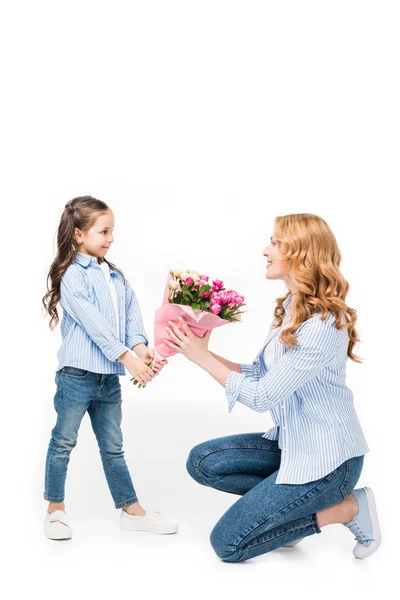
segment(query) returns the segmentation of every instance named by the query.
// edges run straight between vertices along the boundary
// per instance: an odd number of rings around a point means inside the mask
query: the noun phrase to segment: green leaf
[[[203,284],[205,285],[202,285],[198,292],[199,296],[200,296],[204,293],[210,290],[211,290],[211,286],[207,284]]]
[[[195,313],[197,312],[201,309],[201,305],[197,303],[193,303],[191,306],[192,308]]]
[[[184,297],[190,299],[191,303],[192,302],[194,301],[194,297],[192,293],[187,290],[184,290],[183,293]]]

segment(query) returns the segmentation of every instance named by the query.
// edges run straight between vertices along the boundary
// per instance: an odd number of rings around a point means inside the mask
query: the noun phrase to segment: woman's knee
[[[221,560],[229,562],[239,562],[241,559],[241,554],[238,550],[237,546],[233,543],[233,534],[229,530],[225,523],[220,520],[214,527],[210,535],[210,542],[216,554]]]
[[[186,468],[189,474],[195,481],[204,485],[205,481],[203,480],[199,471],[199,466],[201,458],[203,452],[202,448],[202,444],[199,444],[193,447],[188,456],[186,464]]]

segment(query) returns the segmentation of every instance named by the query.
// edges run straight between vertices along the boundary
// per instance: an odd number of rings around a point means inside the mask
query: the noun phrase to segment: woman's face
[[[282,261],[283,255],[280,249],[280,245],[273,234],[270,239],[270,244],[264,249],[263,254],[267,259],[268,261],[266,268],[265,278],[270,280],[281,279],[286,279],[285,274],[285,270]]]

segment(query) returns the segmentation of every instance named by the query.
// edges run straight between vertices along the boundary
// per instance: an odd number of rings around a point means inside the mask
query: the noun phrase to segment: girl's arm
[[[66,271],[61,279],[60,288],[60,303],[62,307],[78,324],[95,343],[110,361],[114,361],[129,349],[117,337],[114,333],[110,325],[104,316],[88,298],[84,279],[81,273],[71,265]]]

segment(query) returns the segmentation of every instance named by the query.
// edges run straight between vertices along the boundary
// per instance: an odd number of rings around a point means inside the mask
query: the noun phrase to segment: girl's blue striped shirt
[[[345,384],[347,353],[349,340],[347,328],[336,330],[334,314],[330,311],[324,321],[318,313],[303,323],[294,334],[298,341],[298,346],[285,348],[271,329],[263,346],[252,364],[240,364],[241,373],[232,371],[226,380],[225,389],[230,412],[237,401],[259,412],[269,411],[275,425],[262,436],[268,439],[277,440],[281,451],[281,463],[276,483],[301,484],[319,479],[328,474],[349,458],[366,454],[369,449],[354,408],[352,392]],[[275,344],[275,357],[273,367],[268,370],[264,360],[264,349],[269,342]],[[285,309],[291,300],[291,295],[284,302]]]
[[[140,307],[135,293],[127,280],[125,286],[122,276],[111,268],[110,275],[115,286],[118,301],[119,335],[118,334],[115,311],[109,288],[96,257],[77,252],[75,259],[68,267],[60,281],[60,304],[63,310],[61,325],[62,344],[57,354],[58,362],[57,371],[66,366],[72,366],[98,373],[126,375],[125,366],[116,359],[126,351],[141,343],[148,345],[148,340],[144,327]]]

